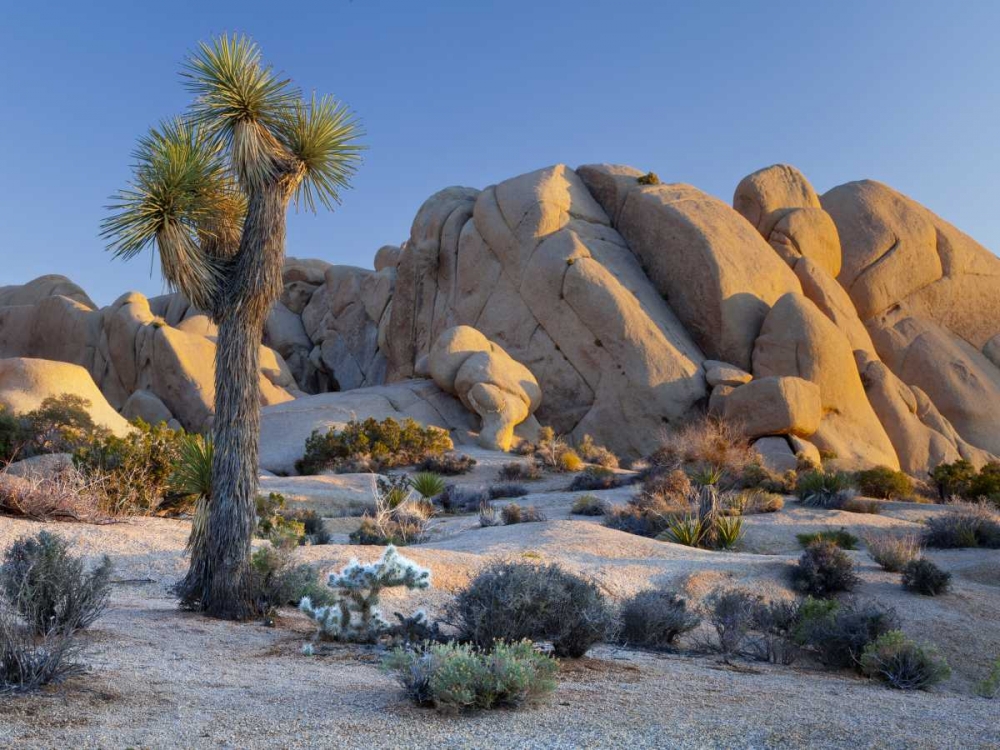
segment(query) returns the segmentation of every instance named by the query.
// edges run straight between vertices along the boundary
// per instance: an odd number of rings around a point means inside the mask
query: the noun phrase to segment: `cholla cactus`
[[[302,598],[299,609],[318,623],[317,637],[354,642],[373,642],[392,628],[377,607],[382,589],[403,586],[411,590],[429,588],[431,572],[399,554],[395,546],[389,545],[379,560],[366,566],[354,559],[339,573],[331,574],[327,583],[333,591],[333,604],[323,607],[314,607],[309,597]]]

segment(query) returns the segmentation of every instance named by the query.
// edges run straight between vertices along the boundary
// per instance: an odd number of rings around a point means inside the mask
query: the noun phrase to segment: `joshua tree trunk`
[[[212,485],[207,534],[202,549],[192,549],[190,570],[178,590],[184,603],[211,616],[227,619],[247,619],[254,611],[250,563],[251,540],[256,522],[255,505],[258,477],[260,410],[259,375],[259,349],[266,317],[282,289],[286,208],[296,182],[293,176],[283,175],[276,183],[256,192],[250,199],[240,249],[223,280],[215,306],[219,329],[216,357],[216,391]]]

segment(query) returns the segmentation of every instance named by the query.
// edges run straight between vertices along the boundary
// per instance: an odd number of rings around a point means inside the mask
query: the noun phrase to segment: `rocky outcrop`
[[[508,451],[512,445],[515,427],[532,417],[541,402],[542,394],[535,377],[527,368],[514,360],[498,345],[490,341],[477,330],[468,326],[457,326],[443,332],[430,351],[428,358],[429,371],[435,382],[442,390],[457,396],[468,409],[479,415],[481,421],[478,438],[480,445],[488,449]]]
[[[87,371],[78,365],[64,362],[27,358],[0,358],[0,404],[12,413],[20,414],[29,412],[39,407],[46,398],[67,394],[81,397],[88,402],[87,410],[96,425],[105,427],[115,434],[121,436],[128,434],[133,428],[107,401]]]
[[[26,357],[78,365],[84,369],[112,408],[136,416],[174,420],[188,430],[200,431],[208,427],[214,406],[214,367],[215,345],[213,336],[194,331],[206,329],[204,314],[192,308],[182,295],[167,295],[150,300],[137,293],[125,294],[107,308],[96,309],[73,297],[43,295],[43,290],[72,291],[65,281],[55,284],[50,276],[46,282],[24,285],[32,292],[7,292],[2,299],[31,303],[0,307],[0,357]],[[299,392],[294,377],[278,353],[262,346],[260,384],[262,405],[290,400]]]
[[[722,411],[722,416],[736,425],[750,438],[790,434],[806,437],[814,434],[819,428],[823,414],[819,387],[814,383],[798,377],[762,377],[734,388],[726,394]]]
[[[534,373],[545,397],[537,413],[538,420],[577,440],[586,434],[626,455],[651,451],[664,424],[683,422],[707,395],[699,363],[705,358],[675,313],[643,271],[640,262],[576,172],[560,164],[503,182],[483,191],[454,187],[432,196],[419,210],[407,242],[400,252],[387,341],[390,379],[407,378],[443,331],[456,325],[471,325]]]
[[[790,376],[804,379],[818,385],[823,411],[822,420],[811,440],[820,450],[835,454],[840,466],[847,468],[881,465],[899,469],[899,461],[889,437],[869,403],[847,337],[813,303],[801,294],[788,294],[776,303],[765,321],[753,352],[753,373],[755,378]]]

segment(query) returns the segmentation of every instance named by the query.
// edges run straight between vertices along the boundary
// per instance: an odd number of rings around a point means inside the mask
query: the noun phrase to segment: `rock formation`
[[[279,457],[266,459],[277,470],[288,472],[313,426],[333,425],[354,416],[408,414],[462,433],[480,431],[480,441],[505,447],[513,424],[532,415],[574,441],[586,435],[628,457],[653,450],[662,431],[707,410],[739,424],[773,467],[824,458],[845,469],[884,464],[922,477],[939,462],[965,458],[980,466],[1000,450],[1000,259],[920,205],[879,182],[848,183],[820,196],[801,172],[785,164],[764,168],[740,181],[730,206],[686,184],[664,184],[631,167],[612,165],[554,165],[484,188],[451,187],[434,194],[420,207],[405,243],[380,247],[371,270],[289,257],[284,272],[284,293],[267,321],[260,379],[267,435]],[[99,311],[83,290],[62,276],[46,276],[21,286],[0,287],[0,357],[35,357],[81,365],[113,407],[127,418],[162,419],[200,430],[211,422],[215,327],[179,294],[149,299],[131,293]]]
[[[435,383],[446,392],[456,395],[465,406],[480,416],[479,443],[486,448],[506,451],[511,449],[515,427],[531,417],[541,403],[541,391],[533,374],[523,365],[515,361],[498,345],[490,341],[477,330],[468,326],[457,326],[441,333],[428,355],[428,369]]]

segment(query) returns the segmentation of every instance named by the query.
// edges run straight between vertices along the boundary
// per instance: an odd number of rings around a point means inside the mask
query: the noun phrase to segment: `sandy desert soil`
[[[877,598],[897,608],[910,635],[939,644],[954,670],[951,680],[929,692],[899,693],[846,673],[829,673],[807,662],[784,668],[748,663],[730,668],[709,655],[656,655],[609,646],[596,647],[584,660],[562,662],[559,689],[545,705],[522,711],[446,717],[408,704],[391,677],[380,672],[375,650],[340,645],[312,658],[300,654],[311,633],[308,621],[294,611],[284,612],[276,627],[218,622],[178,611],[167,587],[185,571],[184,545],[189,524],[179,520],[141,519],[105,526],[57,525],[88,558],[107,552],[115,560],[117,581],[109,611],[83,636],[89,673],[39,695],[0,698],[0,746],[24,748],[298,747],[599,748],[624,747],[733,748],[838,747],[919,748],[1000,746],[1000,704],[973,696],[972,689],[1000,649],[1000,551],[931,551],[929,557],[955,575],[953,592],[931,600],[902,591],[897,576],[878,569],[863,551],[851,552],[864,582],[859,596]],[[750,517],[741,552],[707,552],[624,534],[568,514],[574,494],[558,490],[566,481],[544,480],[524,502],[544,507],[548,522],[480,530],[472,517],[451,518],[438,524],[431,542],[407,548],[403,553],[433,570],[434,588],[425,593],[386,597],[388,612],[424,606],[435,612],[485,561],[499,556],[558,562],[595,578],[616,598],[651,585],[670,584],[697,601],[718,587],[745,586],[771,597],[789,596],[786,571],[800,553],[794,534],[826,527],[917,529],[925,516],[945,511],[937,506],[889,503],[881,516],[806,509],[791,501],[781,513]],[[329,570],[355,557],[374,560],[382,549],[335,544],[298,549],[297,557]],[[0,518],[0,549],[40,525]],[[612,502],[625,502],[631,489],[602,492]],[[345,533],[351,519],[337,521]]]

